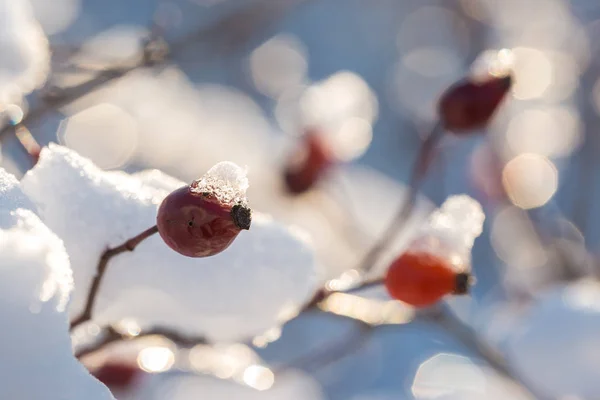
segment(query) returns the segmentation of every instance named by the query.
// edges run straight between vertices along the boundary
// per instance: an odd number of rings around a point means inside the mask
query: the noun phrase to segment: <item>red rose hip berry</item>
[[[314,130],[308,130],[302,138],[300,145],[292,155],[289,162],[285,168],[284,175],[285,184],[288,191],[293,194],[299,194],[311,189],[334,162],[334,158],[332,154],[324,140],[318,132]]]
[[[451,294],[467,294],[471,283],[471,274],[464,272],[455,272],[452,267],[446,260],[427,252],[408,252],[403,254],[392,263],[387,272],[385,279],[385,286],[391,297],[417,307],[424,307],[432,305],[445,296]]]
[[[487,124],[512,86],[512,77],[508,75],[500,77],[491,76],[486,80],[482,82],[478,82],[468,79],[458,82],[446,90],[442,95],[438,104],[438,113],[443,124],[446,129],[455,133],[461,133],[482,128]]]
[[[93,376],[110,388],[117,388],[122,389],[130,386],[135,379],[139,374],[139,370],[136,366],[125,363],[111,362],[109,361],[97,369],[91,372]]]
[[[190,257],[205,257],[215,255],[227,249],[242,230],[249,230],[251,223],[251,210],[246,206],[245,191],[248,185],[245,173],[233,163],[224,162],[216,165],[202,178],[189,185],[178,189],[169,194],[160,205],[157,216],[157,225],[159,234],[166,244],[180,254]]]

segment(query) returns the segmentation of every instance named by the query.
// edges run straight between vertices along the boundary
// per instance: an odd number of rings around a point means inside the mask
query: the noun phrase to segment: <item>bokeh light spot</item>
[[[554,68],[548,56],[543,52],[534,48],[518,47],[513,50],[515,57],[515,63],[514,67],[515,81],[513,88],[513,93],[516,98],[523,100],[541,98],[553,83],[554,77]]]
[[[306,51],[304,47],[296,37],[288,35],[279,35],[264,43],[252,52],[249,62],[250,66],[250,70],[255,87],[264,94],[273,97],[277,97],[291,88],[298,87],[305,79],[308,66]]]
[[[135,151],[138,140],[138,123],[126,112],[113,104],[103,103],[83,110],[61,122],[58,133],[58,138],[60,142],[73,149],[82,155],[91,159],[99,166],[105,169],[121,167],[129,161]]]
[[[263,366],[257,365],[251,365],[244,370],[243,377],[243,381],[249,386],[255,389],[260,391],[270,389],[274,382],[274,376],[273,372],[269,369]]]
[[[525,209],[529,209],[542,206],[548,202],[555,193],[558,187],[558,171],[552,162],[542,155],[529,153],[524,153],[514,158],[506,164],[503,170],[502,178],[505,189],[512,202],[519,207]]]
[[[550,108],[536,108],[526,109],[512,118],[509,124],[506,136],[508,144],[515,153],[534,153],[550,157],[557,156],[567,156],[573,152],[581,142],[581,126],[579,116],[576,111],[565,107],[554,107]]]
[[[418,399],[432,399],[450,395],[457,392],[463,394],[467,393],[480,394],[484,394],[486,386],[486,378],[480,367],[476,365],[473,361],[466,357],[448,353],[440,353],[423,362],[418,369],[413,381],[412,390],[413,395]]]
[[[497,77],[504,77],[511,73],[514,67],[515,61],[515,56],[511,49],[506,49],[494,50],[487,50],[481,53],[471,65],[471,73],[476,79],[480,77],[485,80],[489,79],[490,75]]]
[[[167,371],[172,367],[175,361],[175,357],[173,351],[166,347],[158,347],[147,347],[140,351],[137,358],[137,362],[139,367],[146,372],[155,373]]]

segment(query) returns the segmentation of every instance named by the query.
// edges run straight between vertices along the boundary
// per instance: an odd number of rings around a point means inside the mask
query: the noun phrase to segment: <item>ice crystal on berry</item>
[[[219,163],[214,166],[201,178],[195,181],[191,184],[190,189],[193,193],[208,193],[216,197],[221,204],[232,206],[239,204],[247,205],[246,191],[249,187],[249,183],[246,175],[247,171],[232,162],[225,161]]]

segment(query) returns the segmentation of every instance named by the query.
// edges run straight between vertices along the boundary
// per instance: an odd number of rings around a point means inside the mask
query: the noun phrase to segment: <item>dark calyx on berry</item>
[[[461,295],[468,294],[472,285],[473,281],[472,275],[467,272],[456,273],[455,284],[455,289],[453,293],[457,295]]]
[[[251,209],[240,204],[238,204],[233,206],[230,213],[234,223],[239,229],[249,230],[251,225],[252,215]]]
[[[459,82],[449,88],[441,97],[438,104],[438,110],[439,116],[443,123],[445,128],[455,133],[459,133],[483,128],[487,124],[498,108],[500,104],[507,94],[513,83],[513,79],[511,75],[499,77],[491,77],[487,80],[483,82],[478,82],[468,79]]]

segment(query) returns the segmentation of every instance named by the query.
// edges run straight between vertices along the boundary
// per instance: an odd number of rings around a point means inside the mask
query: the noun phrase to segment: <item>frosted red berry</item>
[[[130,386],[140,371],[136,366],[127,363],[107,362],[97,369],[91,372],[93,376],[110,388],[117,388],[122,389]]]
[[[195,190],[194,184],[176,190],[167,196],[160,205],[157,216],[157,225],[159,234],[167,245],[180,254],[190,257],[205,257],[215,255],[227,249],[242,230],[249,230],[251,222],[251,210],[242,203],[236,204],[224,203],[214,192],[199,192]]]
[[[334,158],[332,154],[324,140],[318,132],[314,130],[310,130],[303,136],[299,145],[291,156],[289,161],[284,170],[284,178],[287,189],[290,193],[297,194],[303,193],[313,187],[316,182],[323,176],[330,166],[334,164]]]
[[[426,252],[406,252],[394,261],[388,269],[385,279],[385,286],[391,297],[417,307],[424,307],[432,305],[448,294],[464,294],[468,292],[471,281],[470,273],[462,272],[456,273],[450,264],[442,258]]]
[[[482,82],[478,82],[468,79],[459,82],[450,87],[441,97],[438,104],[438,110],[439,116],[445,128],[446,129],[455,133],[464,133],[472,130],[479,129],[487,125],[502,101],[506,96],[512,84],[512,78],[509,74],[508,76],[496,77],[491,76],[486,80]]]

